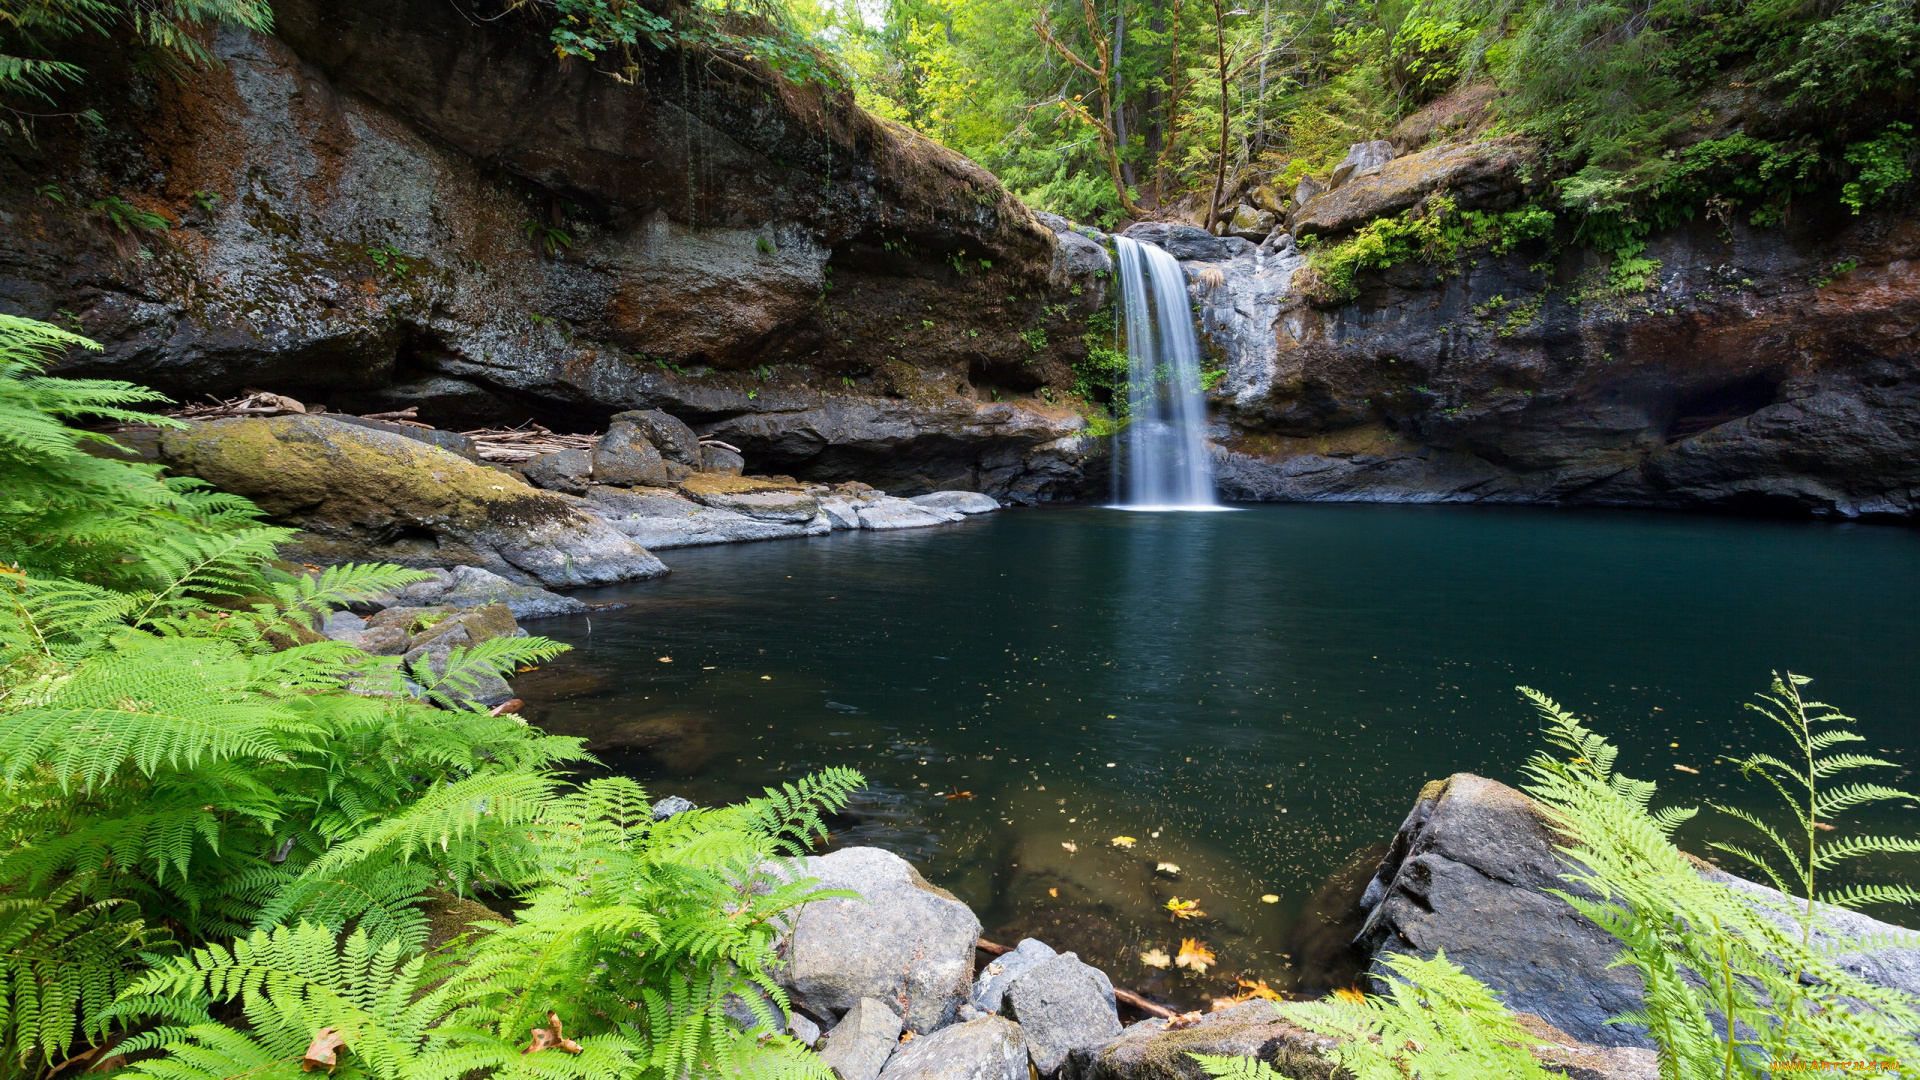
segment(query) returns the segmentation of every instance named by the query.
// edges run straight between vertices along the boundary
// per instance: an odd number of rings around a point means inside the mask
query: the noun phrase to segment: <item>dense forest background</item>
[[[848,80],[862,105],[973,157],[1034,206],[1101,226],[1146,216],[1202,218],[1267,184],[1269,201],[1283,202],[1301,177],[1327,174],[1355,142],[1391,137],[1403,151],[1437,136],[1519,137],[1539,154],[1539,205],[1565,216],[1584,242],[1617,251],[1654,229],[1702,214],[1771,224],[1795,195],[1828,186],[1855,212],[1908,179],[1913,151],[1914,72],[1920,41],[1912,0],[1237,0],[794,0],[775,0],[778,19],[832,58],[824,77]],[[590,18],[621,6],[614,0],[557,0],[563,17]]]

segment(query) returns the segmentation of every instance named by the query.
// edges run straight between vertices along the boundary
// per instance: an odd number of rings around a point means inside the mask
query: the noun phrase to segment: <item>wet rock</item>
[[[679,796],[670,796],[655,802],[651,808],[651,815],[654,821],[663,821],[678,814],[696,809],[696,805],[686,798]]]
[[[868,501],[856,509],[861,528],[880,531],[918,528],[964,520],[965,515],[930,505],[924,505],[905,499],[888,497]]]
[[[735,476],[744,474],[745,460],[741,455],[727,448],[713,445],[702,445],[701,450],[700,471]]]
[[[1524,142],[1508,139],[1428,150],[1387,161],[1369,171],[1356,173],[1348,182],[1302,203],[1289,220],[1290,231],[1297,236],[1332,234],[1349,231],[1375,218],[1408,210],[1434,192],[1447,191],[1460,209],[1502,209],[1515,203],[1522,193],[1523,166],[1529,157]]]
[[[537,456],[522,464],[519,470],[527,481],[537,487],[577,495],[584,495],[593,481],[594,460],[590,450],[575,448]]]
[[[1355,177],[1378,169],[1394,160],[1397,152],[1392,142],[1385,140],[1376,140],[1369,142],[1353,144],[1343,161],[1335,167],[1330,180],[1329,189],[1338,189]]]
[[[302,530],[283,553],[298,562],[386,561],[412,567],[479,566],[518,583],[578,587],[655,576],[667,569],[648,552],[569,497],[543,491],[414,440],[310,415],[197,423],[163,438],[163,450],[174,470],[202,478],[218,488],[250,497],[273,518]]]
[[[1028,1080],[1028,1042],[1020,1026],[1000,1017],[987,1017],[947,1028],[901,1045],[880,1074],[880,1080]]]
[[[804,525],[812,522],[819,514],[819,500],[802,487],[793,483],[755,477],[735,477],[716,474],[695,474],[682,481],[678,487],[686,496],[701,505],[763,521]]]
[[[971,515],[990,512],[1000,509],[1000,504],[990,496],[978,492],[962,491],[940,491],[912,497],[910,501],[920,505],[966,515]]]
[[[820,880],[821,887],[853,890],[863,899],[823,899],[805,905],[794,920],[786,978],[796,1004],[819,1016],[840,1016],[865,996],[899,1007],[906,1029],[924,1034],[948,1024],[968,992],[980,923],[969,908],[950,894],[926,882],[912,866],[897,856],[876,848],[849,848],[829,855],[807,858],[805,873]]]
[[[901,1018],[884,1003],[874,998],[862,998],[855,1003],[828,1033],[819,1048],[821,1058],[841,1080],[875,1080],[894,1051],[902,1030]]]
[[[591,724],[582,728],[568,728],[555,733],[583,737],[586,750],[593,753],[627,752],[645,754],[672,776],[685,776],[697,772],[708,764],[712,755],[709,718],[697,713],[669,713],[637,719],[621,719]]]
[[[1057,1072],[1071,1050],[1103,1043],[1123,1033],[1110,980],[1103,972],[1082,962],[1070,951],[1045,960],[1011,977],[1004,997],[1008,1013],[1026,1032],[1033,1063],[1043,1077]]]
[[[1333,1068],[1322,1054],[1336,1042],[1330,1037],[1315,1035],[1282,1020],[1270,1002],[1250,1001],[1204,1015],[1191,1025],[1168,1031],[1168,1020],[1154,1019],[1130,1025],[1118,1037],[1098,1045],[1071,1050],[1061,1070],[1061,1080],[1201,1080],[1208,1074],[1188,1055],[1199,1054],[1259,1058],[1292,1080],[1333,1080]]]
[[[1058,276],[1068,279],[1089,277],[1093,275],[1112,273],[1113,268],[1112,259],[1106,247],[1075,231],[1065,231],[1058,234],[1059,252],[1057,256]]]
[[[1607,1023],[1608,1018],[1640,1008],[1641,983],[1630,968],[1612,966],[1621,952],[1617,939],[1582,916],[1550,890],[1586,895],[1561,877],[1565,870],[1539,807],[1522,792],[1471,774],[1459,773],[1425,787],[1361,901],[1370,911],[1359,939],[1377,955],[1405,952],[1427,955],[1444,948],[1447,958],[1501,993],[1511,1009],[1535,1015],[1578,1040],[1603,1046],[1652,1046],[1640,1027]],[[1849,971],[1880,985],[1920,995],[1920,948],[1881,948],[1848,955],[1840,961]],[[1912,933],[1852,912],[1834,911],[1825,918],[1832,933],[1885,940]],[[1789,903],[1779,892],[1715,871],[1703,874],[1775,905]]]
[[[1037,939],[1025,938],[1018,942],[1012,951],[995,958],[982,969],[971,990],[969,1003],[984,1014],[996,1014],[1001,1011],[1007,987],[1014,978],[1057,956],[1056,951]]]
[[[1151,222],[1135,224],[1120,234],[1142,242],[1155,244],[1181,260],[1215,261],[1227,259],[1252,251],[1255,245],[1239,236],[1217,237],[1195,226]]]

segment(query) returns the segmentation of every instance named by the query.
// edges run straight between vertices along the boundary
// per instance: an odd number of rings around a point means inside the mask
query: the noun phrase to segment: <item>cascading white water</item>
[[[1116,438],[1115,452],[1120,484],[1120,508],[1132,510],[1217,510],[1210,462],[1203,441],[1205,410],[1199,367],[1199,346],[1190,311],[1184,272],[1172,255],[1154,245],[1115,235],[1129,370],[1127,396],[1130,420]]]

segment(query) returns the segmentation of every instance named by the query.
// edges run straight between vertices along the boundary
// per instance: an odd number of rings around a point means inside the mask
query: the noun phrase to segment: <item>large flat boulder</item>
[[[1566,868],[1555,851],[1555,838],[1538,803],[1510,787],[1472,774],[1462,773],[1426,785],[1361,901],[1369,913],[1357,940],[1376,957],[1399,952],[1429,956],[1443,948],[1448,959],[1502,994],[1510,1009],[1536,1015],[1578,1041],[1603,1046],[1651,1047],[1642,1028],[1607,1023],[1608,1018],[1639,1009],[1642,1001],[1641,981],[1628,966],[1613,966],[1620,953],[1619,941],[1549,891],[1581,892],[1561,877]],[[1881,948],[1840,957],[1847,970],[1877,984],[1920,995],[1920,948]],[[1911,938],[1912,932],[1855,913],[1833,910],[1824,916],[1828,931],[1849,937]],[[1705,868],[1703,874],[1770,902],[1785,901],[1777,891]]]
[[[596,585],[663,574],[663,563],[574,498],[532,488],[510,475],[480,466],[439,448],[406,437],[314,416],[293,415],[211,421],[165,435],[160,451],[175,472],[196,476],[220,489],[248,497],[274,519],[302,530],[283,553],[293,560],[326,564],[353,561],[384,561],[412,567],[478,566],[518,584],[558,587]]]
[[[991,1016],[952,1026],[906,1044],[897,1051],[880,1074],[880,1080],[1028,1080],[1028,1043],[1020,1026],[997,1016]]]
[[[588,491],[588,498],[612,525],[651,550],[816,535],[831,531],[831,520],[820,513],[805,521],[769,520],[724,509],[717,509],[686,498],[673,491],[661,489],[630,489],[596,486]]]
[[[990,496],[973,491],[947,490],[912,497],[910,501],[920,505],[967,515],[991,512],[1000,509],[1000,503]]]
[[[783,976],[797,1005],[822,1018],[840,1017],[863,998],[874,998],[898,1009],[907,1030],[923,1035],[949,1024],[968,993],[981,923],[965,903],[925,881],[913,867],[898,856],[877,848],[851,848],[806,860],[805,874],[818,879],[822,888],[853,890],[860,897],[816,900],[802,907],[794,920]]]
[[[701,505],[765,521],[806,525],[820,514],[819,499],[804,486],[790,481],[761,477],[736,476],[717,473],[698,473],[683,479],[678,486],[685,496]]]
[[[1129,227],[1120,235],[1160,247],[1181,261],[1223,261],[1254,250],[1254,243],[1239,237],[1217,237],[1196,226],[1155,222],[1144,222]]]
[[[1458,146],[1440,147],[1375,164],[1334,189],[1308,197],[1289,219],[1289,230],[1296,236],[1335,234],[1350,231],[1375,218],[1409,210],[1433,193],[1446,190],[1460,208],[1495,209],[1508,207],[1518,200],[1523,188],[1523,165],[1528,157],[1525,145],[1518,140],[1504,139]]]

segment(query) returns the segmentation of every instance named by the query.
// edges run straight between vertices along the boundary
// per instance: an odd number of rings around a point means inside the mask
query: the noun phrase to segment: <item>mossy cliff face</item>
[[[658,575],[667,569],[655,557],[568,496],[537,490],[506,474],[479,466],[441,449],[396,435],[305,415],[263,419],[230,419],[195,425],[162,438],[162,453],[172,468],[253,500],[272,518],[303,530],[283,555],[317,562],[382,561],[417,567],[478,566],[523,584],[557,587],[593,585]]]
[[[476,21],[438,0],[281,0],[273,38],[222,29],[211,42],[221,65],[172,82],[133,74],[110,52],[82,56],[91,78],[61,109],[98,108],[105,131],[45,123],[36,142],[8,141],[0,165],[0,307],[72,325],[109,346],[102,355],[77,359],[69,373],[135,379],[183,397],[263,386],[353,411],[418,404],[424,419],[449,426],[539,418],[558,427],[591,431],[625,408],[662,408],[698,426],[862,405],[904,420],[832,459],[899,488],[886,463],[903,455],[935,466],[913,472],[925,486],[964,486],[990,471],[1004,493],[1051,498],[1077,476],[1079,415],[1041,401],[1070,385],[1085,317],[1105,295],[1100,277],[1068,268],[1055,235],[973,163],[856,108],[849,97],[698,55],[649,51],[633,84],[553,57],[544,25],[520,12]],[[172,220],[169,231],[126,231],[89,206],[110,196]],[[808,475],[811,461],[767,445],[747,448],[750,469]],[[996,401],[1032,414],[1011,427],[997,419]]]
[[[1816,192],[1776,229],[1710,220],[1653,238],[1631,275],[1594,251],[1535,242],[1502,257],[1480,255],[1443,268],[1412,262],[1359,275],[1357,298],[1330,304],[1311,301],[1299,257],[1188,264],[1208,337],[1227,370],[1213,397],[1221,418],[1219,469],[1224,496],[1241,499],[1450,501],[1642,506],[1913,519],[1920,510],[1920,266],[1920,220],[1898,207],[1853,217]],[[1209,265],[1222,271],[1219,287],[1200,280]]]

